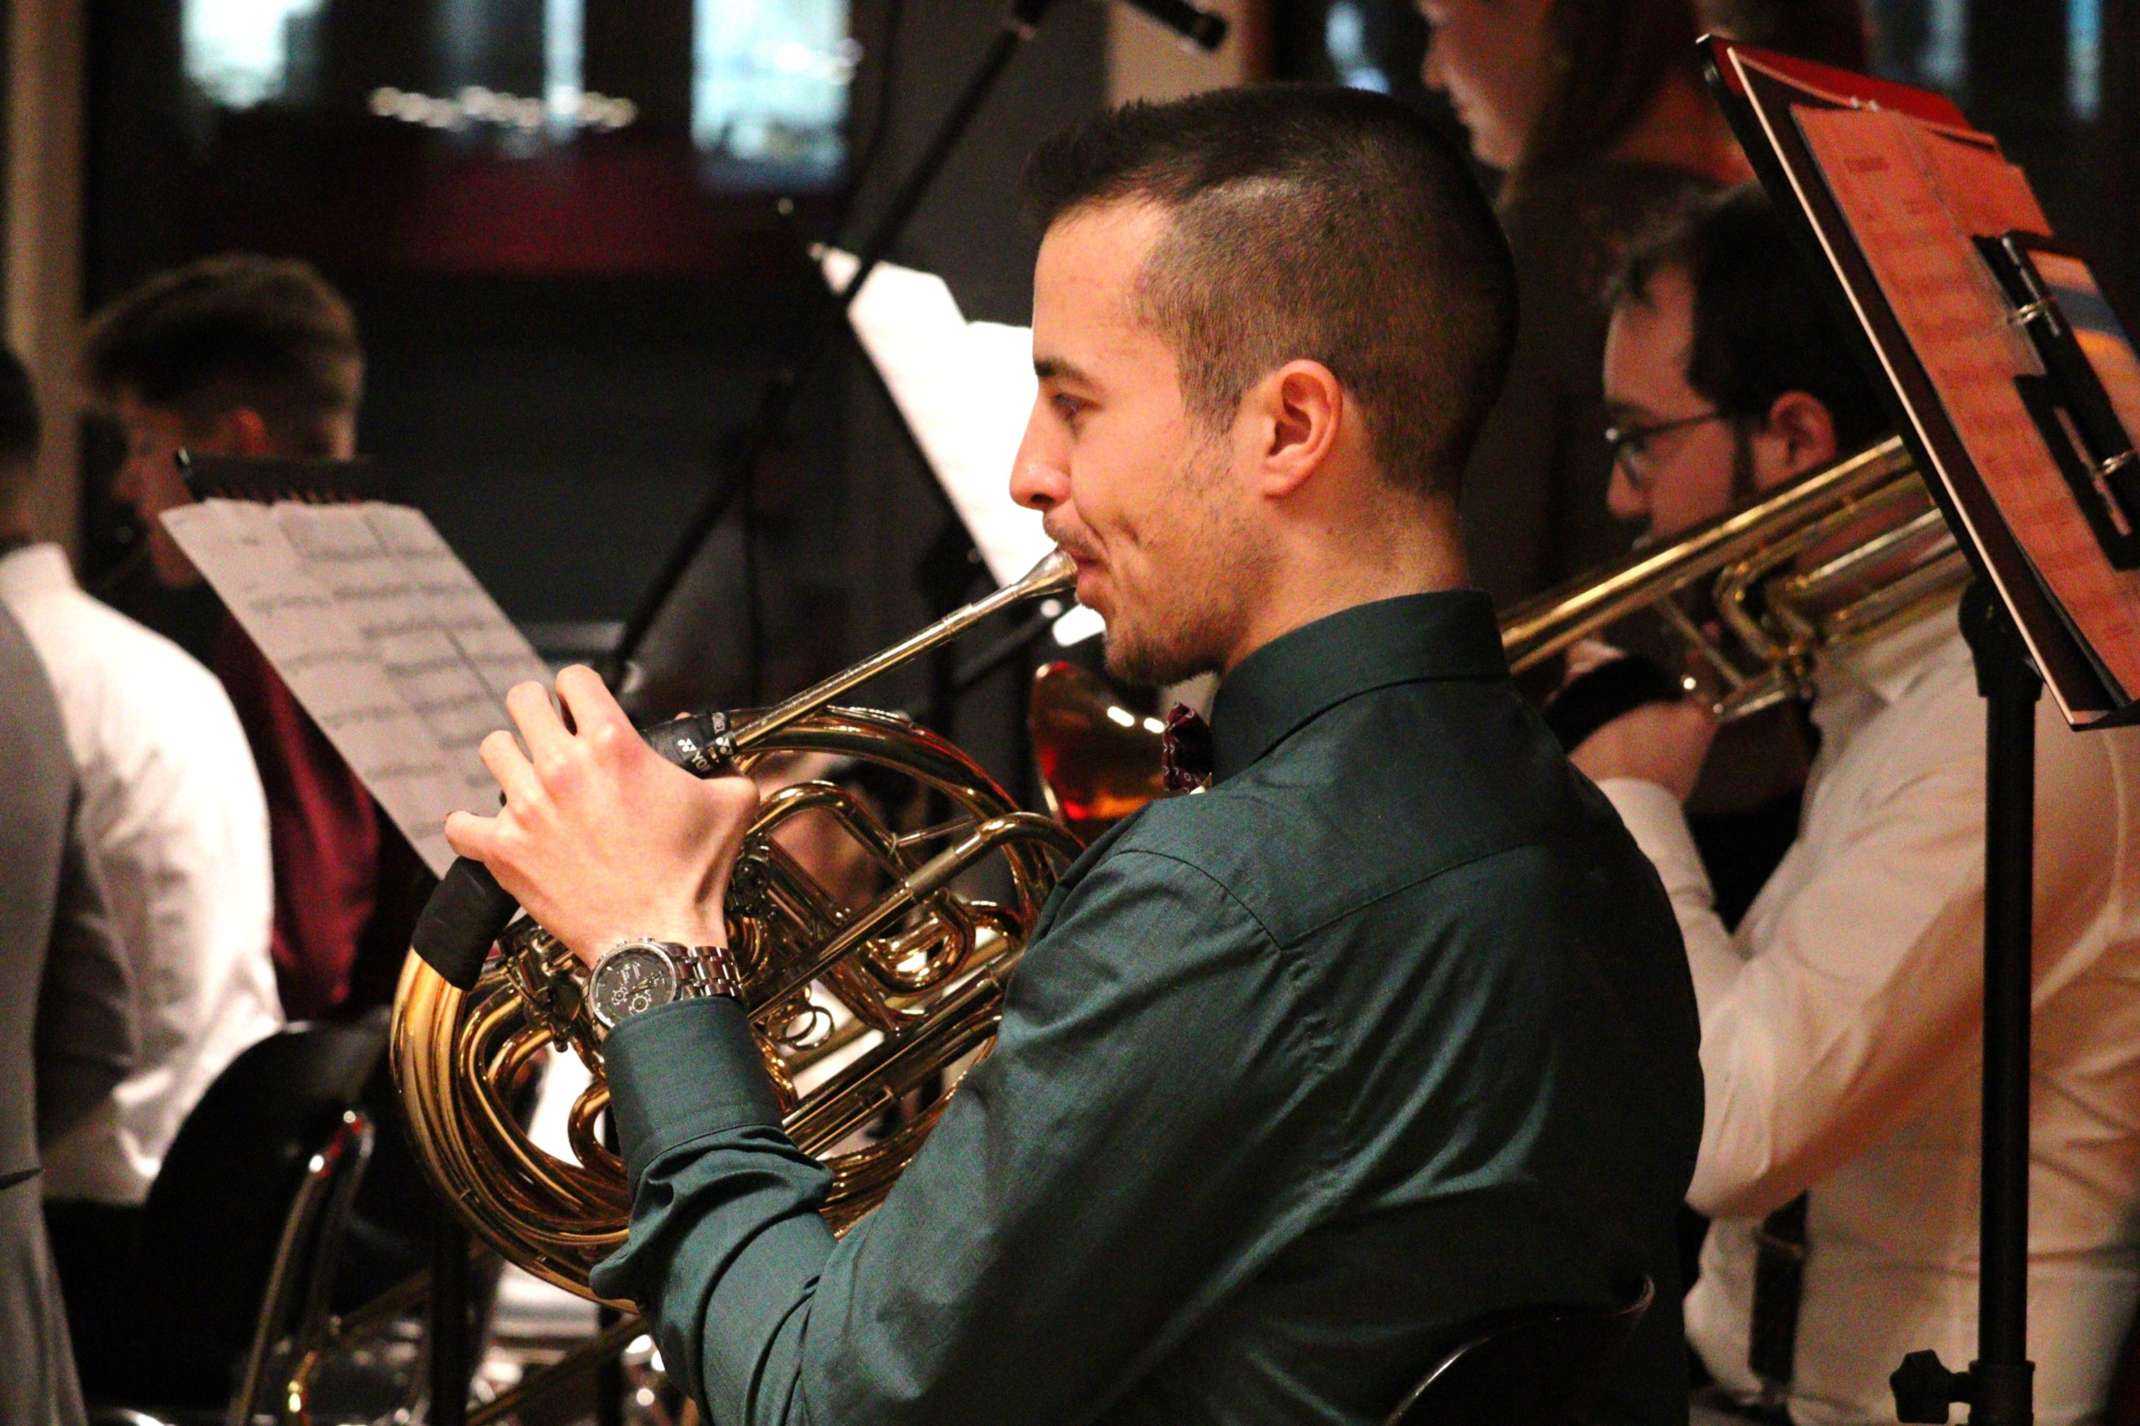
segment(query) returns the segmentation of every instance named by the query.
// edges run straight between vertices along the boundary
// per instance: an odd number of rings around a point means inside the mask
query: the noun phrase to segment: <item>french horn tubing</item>
[[[943,1112],[947,1066],[993,1045],[1004,984],[1059,867],[1079,846],[1054,820],[1020,809],[1009,793],[960,748],[896,714],[832,705],[866,679],[948,642],[996,610],[1073,588],[1074,562],[1056,551],[1020,580],[762,713],[692,719],[689,739],[667,725],[647,735],[666,755],[702,773],[745,773],[769,754],[823,754],[893,770],[937,795],[955,811],[951,820],[912,832],[898,832],[861,797],[830,781],[805,781],[768,795],[744,840],[724,910],[762,1061],[782,1103],[786,1133],[831,1171],[833,1186],[821,1212],[841,1232],[878,1203]],[[493,928],[472,919],[454,933],[484,938],[468,961],[473,984],[456,985],[455,959],[469,948],[426,945],[407,959],[393,1012],[390,1058],[413,1144],[436,1188],[479,1239],[538,1278],[595,1301],[588,1270],[624,1240],[630,1203],[621,1164],[598,1132],[608,1101],[601,1050],[585,1004],[585,971],[545,929],[524,918],[496,937],[496,954],[479,962]],[[777,831],[804,815],[831,818],[877,872],[886,889],[865,905],[844,905],[778,844]],[[579,1056],[592,1079],[569,1113],[570,1157],[553,1154],[531,1141],[515,1108],[554,1046]],[[961,889],[976,868],[997,861],[1004,869],[1005,899],[986,900]],[[857,1132],[896,1119],[883,1138]]]

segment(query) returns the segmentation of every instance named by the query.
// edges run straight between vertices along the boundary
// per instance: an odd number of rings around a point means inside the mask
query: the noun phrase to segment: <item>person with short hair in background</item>
[[[208,257],[155,276],[93,314],[85,335],[83,365],[90,389],[124,432],[127,453],[113,489],[140,517],[155,578],[173,589],[196,583],[199,574],[157,517],[192,498],[173,459],[181,448],[206,456],[348,460],[354,453],[365,365],[353,313],[344,298],[305,262],[246,254]],[[237,623],[226,615],[212,659],[249,738],[267,796],[275,875],[273,957],[284,1006],[293,1019],[352,1018],[391,1001],[407,946],[421,864],[402,836]]]

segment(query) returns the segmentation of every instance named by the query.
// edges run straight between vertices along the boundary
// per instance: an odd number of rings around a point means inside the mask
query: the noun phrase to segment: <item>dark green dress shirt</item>
[[[1360,605],[1273,640],[1227,677],[1213,714],[1217,781],[1207,793],[1155,804],[1102,839],[1065,873],[1012,980],[996,1052],[967,1077],[930,1141],[876,1213],[836,1243],[814,1212],[828,1179],[783,1136],[739,1009],[729,1000],[683,1002],[627,1021],[609,1039],[608,1070],[635,1203],[629,1242],[596,1270],[596,1287],[646,1307],[668,1366],[722,1426],[767,1422],[892,1426],[1380,1422],[1459,1322],[1512,1304],[1605,1300],[1648,1273],[1660,1300],[1608,1400],[1608,1420],[1685,1421],[1671,1229],[1702,1125],[1696,1014],[1675,921],[1652,867],[1510,688],[1488,600],[1468,590]]]

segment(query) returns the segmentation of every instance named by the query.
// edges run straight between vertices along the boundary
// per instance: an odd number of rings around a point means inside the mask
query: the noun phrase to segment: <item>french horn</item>
[[[724,911],[762,1061],[783,1105],[785,1132],[831,1171],[832,1187],[821,1213],[840,1232],[880,1201],[940,1116],[952,1087],[947,1067],[993,1044],[1007,976],[1059,868],[1079,847],[1059,823],[1019,808],[1010,794],[958,747],[896,714],[832,705],[852,687],[948,641],[1003,607],[1072,589],[1075,565],[1058,551],[1022,579],[763,713],[690,719],[692,734],[648,732],[658,750],[701,773],[741,773],[773,754],[823,754],[889,768],[929,791],[952,815],[918,831],[896,832],[863,798],[830,781],[804,781],[769,795],[745,838]],[[599,1133],[609,1099],[579,964],[545,929],[524,918],[496,937],[496,954],[484,958],[495,924],[442,912],[461,945],[420,945],[405,966],[393,1015],[390,1058],[412,1141],[434,1185],[476,1237],[538,1278],[595,1301],[588,1270],[624,1240],[630,1204],[621,1164]],[[802,816],[831,817],[878,871],[886,889],[866,905],[842,905],[781,847],[777,833]],[[569,1115],[569,1159],[533,1143],[515,1107],[554,1046],[578,1055],[593,1077]],[[962,889],[984,863],[1002,866],[1003,900],[985,899]],[[889,1119],[897,1122],[881,1139],[857,1132]]]

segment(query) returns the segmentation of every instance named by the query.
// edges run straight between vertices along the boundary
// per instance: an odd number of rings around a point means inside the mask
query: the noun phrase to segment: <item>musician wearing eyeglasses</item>
[[[1042,227],[1032,338],[1040,386],[1010,486],[1077,564],[1077,597],[1106,617],[1110,665],[1145,682],[1219,669],[1208,791],[1151,804],[1066,869],[1011,980],[1000,1037],[880,1208],[837,1242],[817,1215],[828,1177],[785,1138],[722,954],[695,953],[701,981],[674,998],[605,972],[637,937],[708,948],[725,942],[721,894],[756,794],[740,779],[695,780],[648,751],[590,670],[559,676],[569,727],[533,684],[508,699],[523,742],[494,734],[483,750],[507,797],[497,818],[455,814],[446,831],[586,963],[612,1022],[604,1055],[635,1205],[629,1241],[593,1278],[649,1311],[669,1367],[722,1423],[1382,1422],[1464,1322],[1523,1303],[1614,1303],[1650,1278],[1658,1304],[1603,1386],[1599,1419],[1642,1424],[1685,1420],[1671,1228],[1701,1117],[1691,990],[1665,892],[1607,806],[1569,766],[1511,688],[1488,599],[1467,587],[1455,515],[1456,475],[1502,376],[1513,324],[1508,253],[1459,156],[1393,100],[1339,89],[1249,88],[1107,114],[1042,147],[1027,184]]]
[[[1700,1006],[1707,1114],[1690,1203],[1714,1218],[1685,1314],[1691,1343],[1731,1399],[1801,1423],[1892,1421],[1888,1376],[1907,1351],[1933,1347],[1950,1363],[1973,1357],[1977,1307],[1979,1062],[1982,982],[1984,708],[1951,605],[1858,647],[1821,656],[1810,713],[1820,739],[1796,841],[1733,932],[1720,921],[1681,808],[1709,751],[1712,719],[1694,703],[1652,705],[1606,725],[1574,751],[1661,871],[1681,923]],[[2099,1421],[2116,1350],[2140,1293],[2140,747],[2130,733],[2073,735],[2045,699],[2038,722],[2030,1311],[2038,1422]],[[1616,458],[1612,508],[1667,538],[1867,443],[1880,432],[1876,403],[1781,222],[1749,189],[1708,205],[1633,257],[1620,279],[1604,367]],[[1779,1212],[1804,1193],[1803,1221]]]

